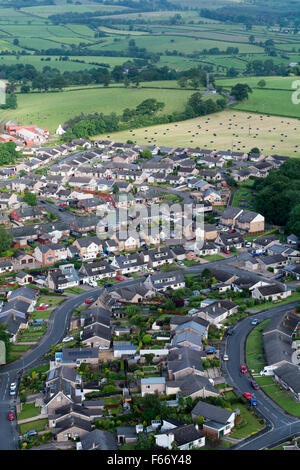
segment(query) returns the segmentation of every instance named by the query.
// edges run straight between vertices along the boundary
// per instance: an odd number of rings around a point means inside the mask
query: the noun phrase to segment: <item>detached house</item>
[[[265,220],[263,216],[255,212],[229,206],[224,210],[220,220],[220,224],[231,229],[237,229],[242,232],[252,234],[264,232],[265,228]]]
[[[94,236],[90,237],[83,237],[78,239],[74,242],[72,246],[77,247],[78,251],[80,257],[83,261],[93,259],[95,259],[100,252],[101,241],[98,237]]]
[[[64,260],[68,257],[67,251],[67,247],[62,244],[51,244],[47,245],[40,245],[35,248],[33,254],[36,260],[40,262],[44,266],[55,264],[56,262]]]
[[[147,263],[143,261],[141,256],[137,254],[133,254],[129,255],[125,255],[115,256],[111,264],[116,270],[117,274],[125,274],[147,269]]]
[[[287,289],[286,286],[278,283],[279,284],[274,284],[267,286],[258,287],[258,288],[252,290],[252,294],[251,294],[254,299],[258,299],[275,301],[284,299],[291,295],[291,290]]]
[[[221,438],[224,436],[229,435],[234,427],[235,423],[236,413],[233,411],[227,410],[205,402],[200,400],[193,409],[191,413],[192,418],[194,422],[198,422],[198,417],[203,417],[203,426],[202,433],[213,438]]]

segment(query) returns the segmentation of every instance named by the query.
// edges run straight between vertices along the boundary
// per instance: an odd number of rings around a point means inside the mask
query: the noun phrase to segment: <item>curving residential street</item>
[[[222,346],[221,355],[226,351],[230,359],[228,362],[222,362],[222,366],[223,374],[227,382],[231,384],[238,395],[242,395],[243,392],[250,392],[257,400],[256,411],[266,420],[267,426],[265,430],[245,440],[231,448],[234,450],[260,450],[272,447],[276,444],[285,440],[291,436],[300,433],[300,423],[299,418],[291,416],[282,409],[261,390],[257,390],[253,391],[250,384],[251,377],[248,371],[246,375],[240,373],[240,366],[246,363],[245,351],[247,336],[254,327],[251,323],[251,318],[247,317],[238,323],[234,328],[234,336],[227,336]],[[293,302],[282,306],[278,306],[256,313],[255,317],[262,321],[277,315],[281,316],[288,310],[296,307],[297,302]]]

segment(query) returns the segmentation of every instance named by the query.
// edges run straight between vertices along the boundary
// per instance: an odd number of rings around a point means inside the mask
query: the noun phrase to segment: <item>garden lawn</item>
[[[33,421],[26,423],[24,423],[19,425],[20,434],[22,435],[26,433],[27,431],[35,429],[37,432],[44,431],[48,422],[48,419],[46,418],[44,419],[42,419]]]
[[[271,302],[267,302],[260,305],[256,305],[253,309],[254,310],[255,308],[255,311],[259,311],[271,308],[279,305],[283,305],[292,302],[296,302],[294,301],[300,300],[300,293],[298,292],[293,292],[290,296],[285,299],[281,301]]]
[[[66,290],[64,291],[72,294],[80,294],[85,292],[85,290],[81,288],[77,287],[74,287],[70,288],[64,289]]]
[[[58,305],[64,301],[66,299],[60,296],[48,297],[44,296],[46,297],[40,297],[38,301],[38,306],[43,303],[44,304],[46,304],[50,306],[54,306]]]
[[[231,433],[230,437],[238,439],[242,439],[252,435],[258,432],[263,429],[265,425],[260,423],[257,416],[255,414],[248,405],[236,404],[232,406],[232,410],[239,409],[240,411],[240,415],[242,416],[243,420],[239,426],[235,428]]]
[[[202,256],[202,258],[208,261],[212,261],[211,262],[220,260],[225,258],[224,256],[217,254],[213,254],[215,255],[210,255]]]
[[[17,412],[17,417],[18,421],[36,416],[37,416],[41,413],[40,412],[39,408],[35,407],[35,404],[33,403],[24,403],[22,406],[22,411],[18,413]]]
[[[50,316],[52,312],[53,311],[47,310],[35,310],[30,314],[30,318],[34,320],[37,319],[48,319]]]

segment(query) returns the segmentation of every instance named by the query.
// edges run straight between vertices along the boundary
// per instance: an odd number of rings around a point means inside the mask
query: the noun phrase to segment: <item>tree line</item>
[[[120,116],[115,113],[108,115],[101,113],[97,113],[86,115],[82,114],[67,121],[64,125],[66,132],[62,137],[62,141],[66,142],[76,138],[88,138],[95,135],[125,130],[131,128],[137,128],[149,125],[162,124],[185,120],[219,111],[225,108],[227,102],[225,98],[221,97],[216,100],[210,99],[203,100],[202,94],[199,91],[191,95],[191,96],[182,112],[174,112],[170,114],[160,114],[165,105],[153,98],[145,100],[133,109],[125,108]]]
[[[264,215],[267,221],[272,224],[283,226],[288,234],[295,233],[300,239],[300,160],[295,158],[290,158],[282,164],[278,170],[271,170],[268,176],[263,179],[257,178],[254,183],[253,188],[256,192],[255,201],[255,207],[257,211]]]

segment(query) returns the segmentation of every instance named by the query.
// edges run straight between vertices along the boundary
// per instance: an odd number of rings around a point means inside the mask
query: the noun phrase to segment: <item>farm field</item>
[[[125,108],[132,108],[136,106],[144,100],[150,98],[154,98],[165,103],[165,107],[162,112],[165,113],[170,113],[174,111],[182,111],[189,97],[195,91],[191,90],[146,89],[140,88],[109,87],[107,88],[101,87],[82,87],[77,90],[54,93],[42,93],[18,94],[18,108],[15,110],[6,110],[2,113],[2,119],[16,119],[25,124],[37,123],[53,132],[57,129],[58,125],[63,123],[82,112],[87,113],[92,113],[97,112],[107,114],[114,112],[121,114]]]
[[[215,84],[226,87],[231,87],[238,83],[244,83],[248,84],[252,88],[258,88],[258,82],[262,80],[266,81],[266,86],[263,88],[264,90],[271,89],[285,90],[292,91],[292,83],[300,78],[293,76],[294,77],[271,76],[259,76],[255,77],[242,77],[231,79],[223,78],[225,79],[217,79]]]
[[[175,147],[181,146],[206,148],[208,149],[248,151],[257,146],[263,153],[279,154],[290,156],[300,156],[299,138],[300,126],[300,121],[296,119],[283,118],[236,111],[232,109],[185,121],[137,129],[114,133],[109,136],[112,140],[125,142],[131,140],[139,144],[148,145],[158,144]],[[107,134],[93,138],[96,139],[107,138]],[[281,139],[280,133],[288,136]]]
[[[285,91],[261,90],[255,89],[249,96],[248,100],[244,102],[240,102],[232,107],[239,110],[260,113],[269,113],[274,115],[291,117],[296,118],[300,118],[300,106],[292,102],[292,91]],[[284,131],[280,136],[286,137]]]

